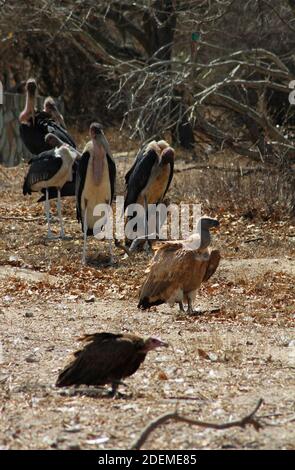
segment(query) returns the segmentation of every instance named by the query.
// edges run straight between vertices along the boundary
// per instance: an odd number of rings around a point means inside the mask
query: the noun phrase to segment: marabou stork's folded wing
[[[51,118],[49,114],[45,112],[37,112],[35,115],[35,124],[33,125],[32,117],[29,122],[29,125],[25,124],[20,124],[20,135],[23,142],[30,152],[35,155],[38,155],[45,151],[50,150],[51,146],[45,141],[45,137],[48,133],[52,133],[58,137],[61,141],[68,144],[74,148],[76,148],[76,144],[68,132],[63,127],[59,125],[53,120]]]
[[[77,147],[73,139],[67,131],[67,130],[53,120],[48,113],[44,112],[38,112],[35,117],[37,125],[42,129],[44,136],[49,133],[53,134],[57,137],[63,142],[75,148]]]
[[[90,157],[90,153],[87,151],[82,154],[81,158],[77,161],[76,178],[75,190],[76,196],[76,213],[78,222],[81,222],[83,227],[82,213],[81,208],[81,199],[84,186],[87,172],[88,162]]]
[[[111,188],[111,202],[112,202],[114,197],[115,191],[116,172],[116,165],[114,160],[108,153],[107,155],[107,159],[109,172],[109,176]]]
[[[127,191],[124,206],[124,210],[131,204],[136,203],[139,196],[141,192],[146,186],[148,182],[152,169],[154,165],[158,159],[158,156],[155,150],[151,148],[146,152],[144,147],[138,154],[134,163],[132,167],[125,176],[125,180],[127,185]]]
[[[77,165],[77,161],[75,160],[73,164],[72,171],[72,181],[67,181],[61,189],[61,197],[74,196],[75,196],[76,185]],[[48,200],[57,198],[57,190],[55,187],[46,188],[48,189]],[[42,188],[41,193],[42,191],[42,196],[36,201],[38,202],[42,202],[46,200],[46,190]]]
[[[30,167],[26,176],[24,180],[23,189],[23,194],[31,194],[31,187],[35,184],[41,181],[47,181],[54,177],[61,167],[62,165],[62,158],[55,155],[54,150],[41,153],[37,158],[31,160]]]
[[[124,335],[117,335],[109,333],[97,333],[99,334],[89,335],[81,339],[86,343],[84,349],[77,351],[74,355],[75,359],[60,373],[56,385],[59,386],[66,386],[84,384],[94,385],[104,384],[113,381],[116,377],[120,378],[125,376],[123,368],[132,360],[133,356],[136,352],[136,344]]]

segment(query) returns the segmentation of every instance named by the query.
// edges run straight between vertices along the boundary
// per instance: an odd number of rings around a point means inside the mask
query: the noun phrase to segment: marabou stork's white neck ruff
[[[45,189],[46,196],[45,207],[48,229],[47,238],[51,239],[55,238],[52,233],[50,228],[49,201],[49,196],[48,194],[49,188],[57,188],[57,206],[60,224],[60,238],[65,238],[61,209],[61,189],[67,181],[72,181],[73,176],[72,169],[77,153],[66,144],[61,145],[63,146],[42,153],[31,162],[29,170],[25,178],[23,188],[23,195],[30,194],[33,192],[37,192]]]
[[[91,141],[86,144],[81,158],[78,165],[77,190],[77,219],[81,222],[84,235],[84,239],[82,261],[85,265],[86,259],[87,239],[87,235],[93,235],[93,231],[95,223],[100,217],[94,215],[94,210],[97,205],[104,204],[111,206],[114,194],[114,189],[116,173],[116,168],[109,149],[109,145],[103,133],[101,124],[93,123],[90,127],[90,133]],[[109,241],[110,249],[111,261],[112,263],[112,240]]]

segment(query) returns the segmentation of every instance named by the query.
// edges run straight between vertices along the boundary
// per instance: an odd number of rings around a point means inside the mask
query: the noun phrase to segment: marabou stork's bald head
[[[103,125],[99,123],[95,122],[90,125],[90,136],[95,147],[96,146],[101,145],[104,149],[107,155],[111,156],[112,158],[112,155],[108,141],[103,131]]]
[[[35,79],[31,78],[27,80],[25,89],[29,95],[30,96],[34,98],[36,94],[37,90],[37,84]]]
[[[102,129],[103,131],[103,126],[99,123],[98,123],[95,122],[90,125],[90,137],[95,140],[99,140],[99,136],[100,138],[103,134]]]
[[[27,80],[25,88],[26,92],[26,103],[25,108],[20,115],[19,119],[21,123],[24,123],[28,124],[29,119],[32,118],[33,124],[34,126],[35,116],[35,102],[37,90],[37,84],[35,79],[31,78]]]

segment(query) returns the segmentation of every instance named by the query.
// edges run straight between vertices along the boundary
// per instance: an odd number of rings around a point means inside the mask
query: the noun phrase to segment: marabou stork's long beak
[[[106,151],[103,140],[102,127],[99,123],[92,123],[90,127],[90,135],[92,140],[93,146],[93,176],[94,184],[98,185],[101,181],[103,176],[103,172],[104,166],[105,161]]]
[[[36,95],[37,87],[36,81],[33,79],[29,79],[26,84],[26,101],[25,108],[21,114],[20,115],[19,119],[21,123],[25,123],[27,124],[30,118],[32,118],[33,126],[35,125],[35,99]]]
[[[26,86],[27,92],[27,101],[29,109],[29,113],[30,113],[32,118],[33,126],[35,125],[35,102],[37,89],[37,85],[35,80],[30,78],[27,82]]]

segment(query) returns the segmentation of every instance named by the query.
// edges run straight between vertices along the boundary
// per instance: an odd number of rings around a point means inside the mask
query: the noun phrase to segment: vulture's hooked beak
[[[161,347],[168,347],[169,345],[168,343],[161,340],[160,338],[151,337],[147,339],[146,344],[146,351],[148,351]]]

